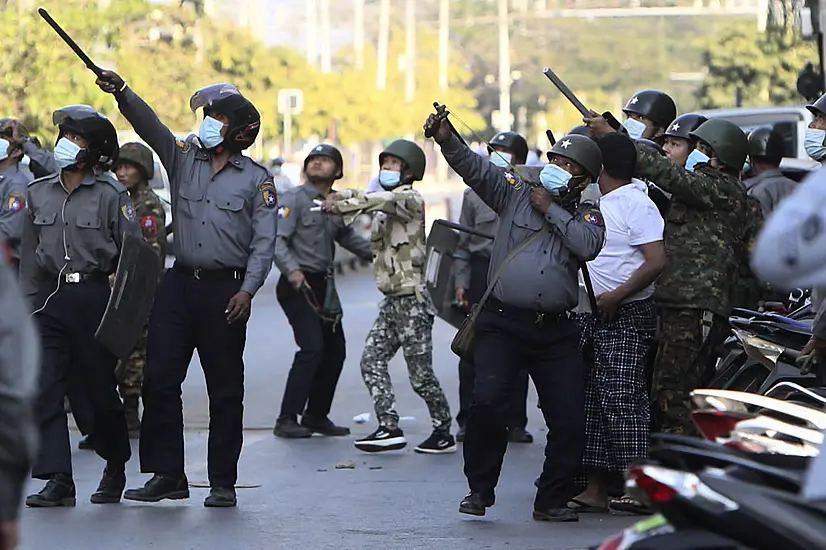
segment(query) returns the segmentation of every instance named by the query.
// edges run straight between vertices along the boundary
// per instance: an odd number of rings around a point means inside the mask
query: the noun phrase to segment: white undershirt
[[[645,183],[635,180],[600,197],[599,206],[606,228],[604,248],[594,260],[587,263],[595,295],[614,290],[627,281],[643,264],[645,260],[640,246],[646,244],[663,240],[664,221],[653,201],[648,197]],[[623,303],[641,300],[652,296],[654,288],[652,284],[638,293],[627,298]]]

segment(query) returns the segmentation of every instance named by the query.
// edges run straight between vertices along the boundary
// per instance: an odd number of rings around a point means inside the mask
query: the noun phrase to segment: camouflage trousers
[[[126,361],[119,361],[116,371],[119,391],[122,398],[133,397],[140,397],[142,389],[144,374],[144,370],[146,363],[148,326],[145,327],[134,349]]]
[[[401,347],[407,365],[410,382],[415,392],[426,402],[435,430],[449,432],[452,420],[447,400],[433,369],[432,362],[432,331],[435,309],[429,296],[425,294],[420,297],[415,296],[388,296],[380,303],[378,316],[367,337],[361,361],[361,371],[364,382],[373,400],[375,412],[380,425],[392,429],[398,426],[399,416],[395,408],[395,397],[388,369],[388,363]]]
[[[705,312],[699,309],[663,308],[659,310],[660,318],[660,332],[656,359],[654,365],[651,392],[653,424],[653,431],[676,434],[699,435],[691,418],[690,392],[699,387],[709,365],[710,357],[720,341],[726,337],[728,326],[727,320],[714,313],[710,326],[704,327],[703,317]]]

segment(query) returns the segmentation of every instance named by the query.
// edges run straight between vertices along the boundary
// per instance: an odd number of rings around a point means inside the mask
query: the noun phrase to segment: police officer
[[[456,249],[455,270],[456,301],[463,307],[478,303],[487,287],[487,276],[493,244],[493,240],[462,232]],[[525,164],[529,145],[522,136],[514,132],[500,132],[492,138],[489,148],[490,162],[512,174],[512,166]],[[528,370],[521,369],[518,374],[512,394],[508,418],[508,441],[531,444],[533,436],[525,430],[527,419],[526,403],[528,390]],[[459,224],[492,236],[497,232],[498,216],[469,186],[464,193]],[[460,409],[456,419],[460,429],[456,437],[457,441],[464,441],[466,421],[473,397],[474,377],[473,361],[459,359],[459,387]]]
[[[31,179],[27,173],[19,169],[19,162],[23,152],[22,148],[7,135],[0,135],[0,240],[7,243],[12,253],[12,266],[16,269],[19,262],[19,247],[22,236],[25,213],[25,198],[26,188]]]
[[[282,169],[284,162],[284,158],[278,157],[271,162],[269,171],[273,178],[277,193],[280,195],[284,194],[287,190],[296,187],[287,175],[283,173]]]
[[[155,474],[143,488],[127,491],[124,498],[147,502],[189,497],[189,491],[184,466],[181,388],[194,350],[198,350],[210,400],[210,431],[208,447],[208,472],[211,489],[204,506],[231,507],[237,504],[234,488],[243,435],[244,348],[252,298],[267,277],[273,261],[277,223],[277,199],[274,184],[266,168],[240,153],[253,144],[260,127],[260,114],[235,86],[220,84],[203,88],[191,96],[190,109],[204,108],[204,119],[200,127],[197,146],[193,135],[185,141],[177,140],[149,106],[115,73],[106,71],[97,80],[101,89],[116,96],[119,108],[141,138],[158,154],[169,175],[175,235],[173,247],[176,263],[166,272],[157,293],[149,322],[148,355],[142,395],[144,408],[140,441],[142,471]]]
[[[760,203],[764,218],[768,217],[780,201],[793,192],[797,185],[795,181],[784,176],[780,169],[780,164],[783,157],[784,146],[782,136],[771,127],[765,126],[752,130],[748,137],[749,148],[748,153],[751,167],[756,175],[744,182],[748,195],[755,197]]]
[[[38,139],[29,135],[27,128],[19,120],[10,118],[0,120],[0,132],[10,139],[13,144],[20,148],[22,153],[29,158],[28,172],[32,175],[32,179],[41,178],[59,171],[53,155],[50,151],[43,149]],[[27,172],[22,166],[20,171]]]
[[[18,529],[18,519],[24,487],[35,455],[37,436],[37,428],[33,416],[33,406],[36,397],[40,355],[40,343],[34,324],[29,316],[15,272],[0,254],[0,346],[0,440],[2,444],[2,459],[0,463],[0,548],[13,550],[17,547]],[[0,249],[4,246],[0,240]]]
[[[25,292],[31,301],[40,330],[44,348],[37,411],[41,440],[38,456],[32,474],[34,478],[48,480],[44,488],[26,499],[26,505],[33,507],[75,506],[75,495],[67,420],[63,405],[70,381],[79,381],[92,407],[96,451],[107,463],[97,491],[90,497],[93,503],[119,502],[125,485],[124,466],[131,454],[123,407],[117,393],[114,371],[117,358],[93,337],[109,300],[109,275],[115,271],[124,233],[140,235],[133,207],[126,189],[106,174],[118,154],[117,134],[111,122],[89,106],[75,105],[56,110],[52,118],[60,131],[53,156],[61,171],[31,183],[27,191],[27,212],[21,249],[20,277]]]
[[[746,224],[747,198],[739,176],[747,155],[748,142],[745,135],[735,124],[722,119],[709,119],[688,135],[695,143],[695,163],[684,167],[651,151],[648,147],[638,144],[637,176],[656,181],[658,186],[672,194],[665,235],[665,243],[668,265],[656,284],[654,298],[659,311],[661,329],[652,389],[652,415],[656,412],[658,430],[669,433],[696,433],[688,408],[689,393],[700,385],[712,352],[728,331],[727,319],[731,309],[733,285],[736,280],[742,235]],[[601,117],[585,117],[586,121],[597,136],[613,131]]]
[[[627,117],[623,125],[629,136],[635,139],[644,138],[659,141],[666,129],[677,116],[677,109],[674,100],[668,95],[663,92],[655,90],[643,90],[633,95],[622,110]]]
[[[540,172],[541,187],[532,187],[529,182],[499,170],[472,153],[453,135],[449,123],[439,115],[430,115],[425,125],[425,132],[434,136],[449,164],[501,218],[491,258],[491,272],[502,271],[498,281],[487,280],[494,285],[492,295],[477,319],[475,338],[476,383],[464,443],[465,472],[471,491],[460,504],[460,512],[483,516],[487,507],[494,505],[496,488],[507,443],[505,412],[518,365],[527,367],[536,387],[545,420],[549,428],[544,467],[538,483],[533,518],[542,521],[578,521],[578,515],[566,505],[575,492],[574,478],[579,471],[584,447],[584,367],[577,345],[580,333],[566,313],[578,303],[577,270],[581,262],[595,258],[604,243],[604,224],[598,210],[589,205],[576,205],[582,189],[597,178],[601,171],[601,154],[595,142],[583,136],[569,135],[556,142],[548,154],[550,163]]]
[[[328,144],[320,144],[312,149],[304,162],[304,171],[307,183],[282,195],[279,208],[279,228],[276,244],[276,264],[282,274],[276,288],[276,296],[293,329],[295,341],[298,347],[286,384],[280,413],[274,429],[275,436],[290,438],[304,438],[316,433],[329,436],[342,436],[350,434],[349,428],[335,425],[328,417],[338,381],[345,360],[346,344],[343,329],[340,322],[341,310],[334,284],[334,258],[336,241],[366,262],[372,261],[371,243],[356,234],[351,226],[345,224],[340,216],[327,216],[316,210],[314,200],[322,200],[332,193],[333,184],[343,177],[343,160],[339,150]],[[300,425],[297,421],[297,415],[302,416]]]
[[[162,269],[167,254],[166,225],[165,212],[160,198],[148,184],[154,175],[154,160],[151,150],[143,144],[132,142],[123,145],[113,169],[119,182],[128,190],[145,240],[158,254]],[[125,361],[121,361],[117,369],[119,389],[124,404],[130,437],[134,438],[138,436],[140,428],[140,419],[138,411],[138,402],[141,393],[146,356],[147,327],[145,328],[133,351]]]

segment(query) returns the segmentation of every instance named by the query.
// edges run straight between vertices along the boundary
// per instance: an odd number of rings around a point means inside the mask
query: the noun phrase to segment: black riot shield
[[[442,219],[433,221],[426,243],[427,252],[426,275],[426,285],[435,305],[439,317],[458,329],[468,312],[459,307],[455,299],[454,270],[453,266],[456,255],[456,251],[461,231],[487,238],[493,239],[493,236],[478,232],[470,228]]]
[[[157,253],[138,236],[125,235],[115,278],[107,307],[95,334],[95,338],[120,359],[125,359],[133,350],[142,332],[148,318],[158,284],[162,265]]]

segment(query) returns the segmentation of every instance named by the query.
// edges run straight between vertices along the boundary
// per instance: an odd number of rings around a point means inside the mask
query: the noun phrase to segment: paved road
[[[64,548],[103,548],[110,550],[146,548],[183,550],[208,548],[247,549],[474,549],[479,548],[582,549],[631,523],[633,519],[608,516],[583,516],[578,524],[540,524],[531,520],[533,481],[542,466],[543,446],[538,443],[510,447],[495,505],[484,518],[474,519],[459,514],[456,507],[466,491],[461,455],[429,456],[414,454],[412,447],[431,433],[426,407],[409,386],[402,357],[395,358],[390,370],[396,384],[399,413],[406,418],[400,423],[411,443],[404,451],[378,456],[357,452],[352,445],[353,438],[371,433],[375,424],[354,424],[353,416],[373,409],[357,369],[363,342],[375,316],[379,296],[368,270],[339,277],[339,288],[345,313],[344,325],[348,340],[348,356],[331,418],[352,428],[353,437],[288,441],[275,438],[271,432],[295,346],[290,329],[274,297],[274,276],[255,298],[246,351],[247,377],[246,381],[245,444],[241,459],[239,484],[252,486],[239,490],[239,508],[227,510],[204,509],[201,504],[208,490],[193,487],[191,500],[148,505],[128,502],[105,506],[89,504],[88,495],[95,490],[103,464],[92,452],[74,451],[78,504],[75,509],[23,511],[22,524],[23,549]],[[207,404],[203,374],[195,357],[184,388],[187,470],[191,484],[205,483]],[[454,330],[437,319],[434,334],[435,367],[456,415],[457,402],[456,359],[448,349]],[[529,429],[542,441],[545,434],[532,390]],[[128,466],[128,486],[139,486],[149,477],[139,474],[136,454]],[[350,460],[356,462],[353,470],[335,470],[336,462]],[[40,481],[30,486],[38,491]]]

